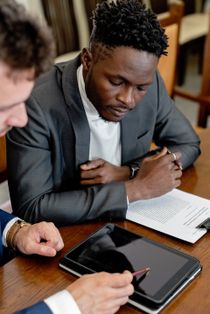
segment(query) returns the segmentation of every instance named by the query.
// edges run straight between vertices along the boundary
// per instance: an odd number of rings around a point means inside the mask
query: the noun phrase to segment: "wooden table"
[[[58,267],[59,260],[64,254],[69,249],[85,238],[91,233],[104,224],[104,222],[85,223],[85,224],[61,228],[61,233],[64,239],[65,247],[55,258],[47,258],[36,256],[19,256],[0,269],[0,314],[7,314],[30,305],[62,289],[75,280],[74,276],[66,272]],[[123,227],[130,230],[148,237],[152,239],[163,243],[199,258],[203,266],[203,270],[200,276],[191,284],[163,311],[164,313],[205,314],[210,313],[210,234],[207,234],[194,245],[186,243],[176,239],[127,221],[119,221],[118,224]],[[210,199],[210,129],[202,132],[200,136],[202,141],[202,154],[193,167],[191,167],[184,172],[181,189]],[[128,305],[121,307],[119,313],[140,313],[140,311]]]

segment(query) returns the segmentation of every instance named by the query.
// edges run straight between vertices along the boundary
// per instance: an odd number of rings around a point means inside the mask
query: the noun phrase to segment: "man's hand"
[[[133,294],[134,290],[133,285],[131,284],[133,277],[131,273],[126,271],[122,274],[111,274],[103,272],[83,276],[68,287],[67,289],[71,294],[79,307],[82,314],[110,314],[114,313],[118,311],[121,305],[127,303],[129,296]]]
[[[36,254],[46,256],[55,256],[57,252],[63,248],[64,244],[60,234],[58,230],[53,223],[44,222],[40,222],[32,225],[27,225],[23,227],[19,230],[15,236],[13,243],[16,248],[21,252],[28,255],[31,254]]]
[[[121,166],[116,166],[102,159],[98,159],[96,160],[88,161],[88,162],[80,166],[80,184],[85,185],[106,184],[115,181],[123,181],[128,180],[130,175],[130,171],[129,167],[125,166],[119,167]]]
[[[172,154],[168,154],[167,148],[163,148],[163,149],[159,154],[146,158],[142,161],[140,169],[136,177],[130,181],[126,182],[126,188],[129,201],[134,201],[142,199],[147,199],[157,197],[162,195],[177,187],[181,184],[181,180],[182,172],[179,166],[177,166],[181,164],[181,154],[177,152],[178,153]],[[174,158],[176,155],[176,161]]]

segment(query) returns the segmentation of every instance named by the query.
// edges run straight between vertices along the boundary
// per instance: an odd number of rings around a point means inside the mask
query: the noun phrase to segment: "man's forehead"
[[[22,80],[33,81],[35,80],[35,71],[34,67],[25,69],[19,69],[13,68],[5,62],[4,61],[0,61],[0,80],[4,78],[5,79],[12,80],[15,82]]]
[[[105,70],[108,69],[112,71],[116,69],[123,71],[131,70],[136,73],[140,72],[143,73],[146,71],[155,70],[157,66],[158,62],[158,57],[153,54],[146,51],[136,49],[131,47],[123,46],[118,46],[111,49],[98,47],[98,54],[104,57],[99,57],[98,60],[101,65]]]
[[[93,55],[94,61],[97,62],[100,60],[104,60],[112,57],[113,51],[116,48],[114,47],[104,45],[106,44],[99,43],[95,43],[91,49],[91,51]]]

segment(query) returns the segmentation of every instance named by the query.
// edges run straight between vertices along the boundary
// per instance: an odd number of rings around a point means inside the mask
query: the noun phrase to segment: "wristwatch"
[[[19,230],[25,226],[29,226],[31,224],[29,223],[28,223],[22,220],[18,219],[10,228],[7,233],[6,238],[6,242],[9,248],[11,248],[15,251],[16,249],[14,245],[14,241],[13,243],[15,237]]]
[[[140,169],[140,167],[133,165],[128,165],[130,169],[130,175],[129,179],[133,179],[137,174],[139,169]]]

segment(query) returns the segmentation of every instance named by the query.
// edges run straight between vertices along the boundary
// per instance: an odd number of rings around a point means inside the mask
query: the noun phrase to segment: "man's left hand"
[[[83,185],[87,185],[106,184],[115,181],[125,181],[129,179],[130,174],[130,170],[128,166],[116,166],[102,159],[97,159],[95,160],[89,161],[86,163],[81,165],[80,168],[80,184]]]

